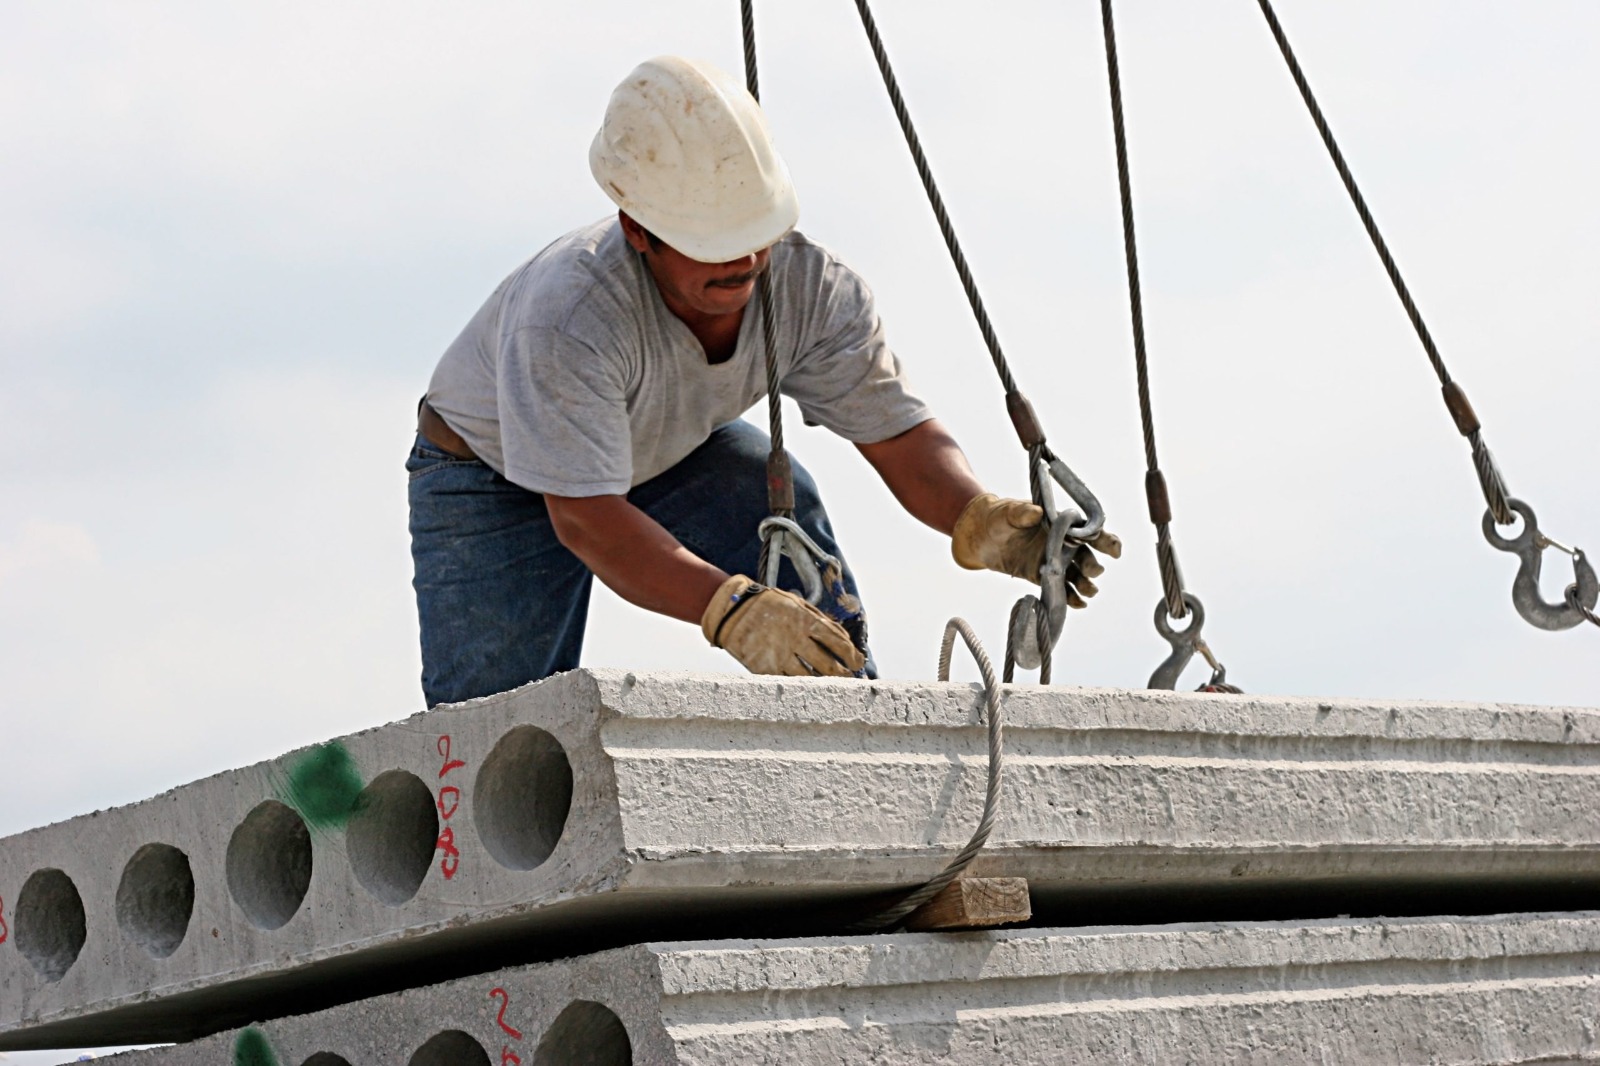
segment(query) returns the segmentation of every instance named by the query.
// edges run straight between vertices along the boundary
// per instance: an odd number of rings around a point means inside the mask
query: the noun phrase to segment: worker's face
[[[685,310],[702,315],[722,315],[736,313],[744,308],[754,293],[755,280],[767,267],[770,249],[764,249],[738,259],[720,263],[705,263],[690,258],[660,241],[652,247],[647,234],[636,221],[622,215],[624,232],[631,246],[643,255],[667,306],[681,316]]]

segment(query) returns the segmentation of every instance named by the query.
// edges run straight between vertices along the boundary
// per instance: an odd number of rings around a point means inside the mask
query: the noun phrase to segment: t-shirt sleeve
[[[621,363],[555,329],[528,326],[508,338],[498,365],[498,411],[506,479],[534,491],[572,497],[625,494],[631,485],[632,457],[626,399],[626,372]]]
[[[795,296],[802,313],[795,361],[784,377],[781,391],[796,400],[807,422],[823,425],[853,443],[873,443],[894,437],[933,417],[931,409],[911,391],[900,362],[890,349],[869,288],[857,274],[828,256],[809,285],[803,279]]]

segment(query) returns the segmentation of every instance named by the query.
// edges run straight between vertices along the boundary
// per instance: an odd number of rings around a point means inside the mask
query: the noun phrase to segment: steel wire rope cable
[[[1012,372],[940,192],[901,91],[868,0],[855,0],[855,5],[896,118],[943,239],[1004,392],[1007,412],[1019,439],[1029,456],[1029,482],[1032,501],[1050,513],[1053,509],[1045,476],[1046,469],[1090,515],[1087,524],[1092,527],[1083,540],[1098,534],[1104,516],[1093,496],[1050,448],[1033,406],[1021,391]],[[1045,602],[1025,596],[1013,610],[1009,626],[1004,680],[1010,683],[1019,654],[1017,624],[1023,612],[1031,606],[1034,616],[1031,654],[1037,654],[1040,684],[1049,684],[1052,672],[1052,650],[1059,633]],[[1082,498],[1073,490],[1082,489]]]
[[[772,261],[769,256],[768,268],[757,275],[755,283],[763,337],[769,434],[769,452],[766,469],[769,517],[758,528],[761,544],[757,565],[757,579],[775,588],[783,555],[789,556],[805,590],[807,601],[824,608],[823,599],[831,597],[824,612],[840,624],[864,657],[868,649],[868,625],[863,609],[847,595],[843,582],[843,563],[824,552],[794,519],[795,509],[792,463],[786,449],[783,426],[774,306],[769,276]],[[747,92],[759,103],[760,95],[755,36],[753,0],[741,0],[741,28]]]
[[[1585,619],[1595,625],[1600,627],[1600,614],[1582,604],[1578,598],[1578,588],[1574,585],[1567,590],[1565,599],[1568,604],[1583,615]]]
[[[988,767],[983,812],[971,839],[940,873],[909,893],[893,905],[847,927],[847,931],[854,933],[874,932],[892,928],[943,890],[963,873],[985,846],[997,819],[1003,776],[1003,725],[1001,705],[1001,686],[990,659],[969,623],[959,617],[950,619],[944,630],[938,665],[938,678],[942,683],[949,680],[954,638],[959,634],[976,662],[982,677],[987,721]]]
[[[794,497],[791,468],[785,445],[780,392],[780,379],[777,367],[776,329],[767,270],[755,279],[763,333],[770,446],[767,470],[769,512],[776,517],[792,518],[794,511]],[[760,95],[755,36],[753,0],[741,0],[741,25],[746,83],[748,92],[759,103]],[[760,571],[765,571],[768,542],[764,541]]]
[[[1600,616],[1594,615],[1596,575],[1581,551],[1552,542],[1538,531],[1532,509],[1510,496],[1502,474],[1484,440],[1480,423],[1462,387],[1453,380],[1446,365],[1359,188],[1269,0],[1258,0],[1259,7],[1320,137],[1371,242],[1441,384],[1443,400],[1459,432],[1470,442],[1474,466],[1489,511],[1484,523],[1485,537],[1497,548],[1518,553],[1524,562],[1512,597],[1524,619],[1541,628],[1564,630],[1586,618],[1600,626]],[[1567,589],[1565,614],[1543,602],[1537,591],[1538,553],[1547,547],[1557,547],[1573,557],[1577,580]],[[1519,514],[1527,526],[1522,537],[1511,540],[1495,536],[1489,522],[1503,526],[1515,523]]]
[[[1101,0],[1102,20],[1119,187],[1138,397],[1147,469],[1145,487],[1150,518],[1157,531],[1157,554],[1164,599],[1157,613],[1157,630],[1174,645],[1174,653],[1152,677],[1151,687],[1175,687],[1177,676],[1195,652],[1199,652],[1213,669],[1213,677],[1200,690],[1238,692],[1238,688],[1225,682],[1226,671],[1202,638],[1201,629],[1205,614],[1197,598],[1186,591],[1170,532],[1172,513],[1167,483],[1158,462],[1145,333],[1123,103],[1111,0]],[[1195,616],[1186,630],[1174,634],[1161,614],[1181,620],[1192,612]]]

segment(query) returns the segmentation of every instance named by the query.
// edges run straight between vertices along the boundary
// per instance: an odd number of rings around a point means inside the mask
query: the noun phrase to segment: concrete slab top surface
[[[149,800],[0,839],[0,1049],[187,1038],[249,1020],[262,1010],[301,1011],[471,972],[673,935],[840,931],[876,899],[932,877],[967,839],[980,815],[987,759],[978,685],[575,671],[509,693],[429,712],[180,787]],[[1006,767],[998,827],[972,873],[1028,877],[1041,920],[1107,920],[1137,902],[1148,921],[1217,913],[1282,916],[1383,910],[1426,913],[1445,897],[1482,910],[1565,909],[1600,885],[1600,711],[1492,705],[1403,703],[1018,686],[1005,692]]]

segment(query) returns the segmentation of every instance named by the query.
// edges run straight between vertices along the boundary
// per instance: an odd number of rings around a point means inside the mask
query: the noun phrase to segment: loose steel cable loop
[[[1488,506],[1497,524],[1508,525],[1517,521],[1508,502],[1509,494],[1502,476],[1482,437],[1481,431],[1460,387],[1453,382],[1444,361],[1359,188],[1291,47],[1269,0],[1257,0],[1291,75],[1354,207],[1441,384],[1447,405],[1460,431],[1470,441],[1475,471]]]
[[[980,853],[993,829],[998,813],[1003,774],[1003,726],[1001,710],[1001,689],[992,664],[981,642],[965,619],[957,617],[947,623],[942,639],[938,668],[938,680],[948,682],[955,635],[959,634],[976,662],[983,680],[988,726],[988,771],[983,813],[975,831],[967,844],[940,873],[890,907],[848,927],[848,931],[855,933],[873,932],[892,928],[954,881]]]

